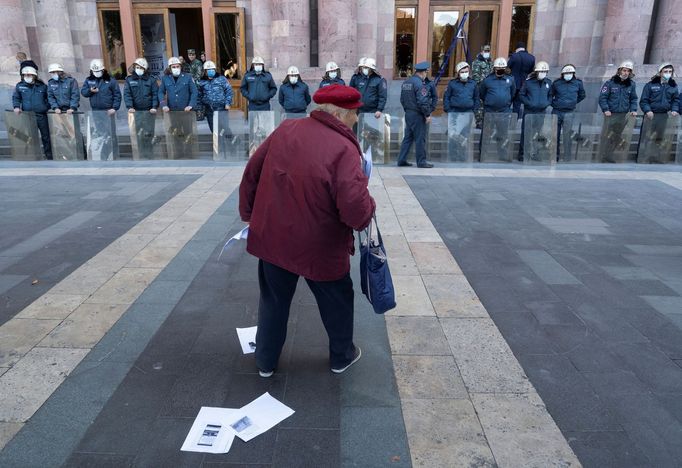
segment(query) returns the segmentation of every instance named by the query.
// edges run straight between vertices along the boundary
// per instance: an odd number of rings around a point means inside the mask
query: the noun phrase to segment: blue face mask
[[[207,75],[209,78],[213,78],[216,74],[216,70],[212,69],[208,69],[210,70],[207,70]]]

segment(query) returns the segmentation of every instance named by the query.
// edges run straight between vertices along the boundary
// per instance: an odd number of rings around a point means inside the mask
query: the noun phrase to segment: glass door
[[[214,39],[210,47],[210,58],[215,62],[219,72],[226,75],[232,86],[234,93],[233,108],[244,108],[245,103],[239,91],[241,79],[248,68],[246,61],[244,37],[245,29],[243,8],[222,7],[215,7],[211,25],[211,35]]]
[[[496,49],[497,37],[498,7],[494,6],[479,7],[473,5],[471,6],[467,5],[467,10],[469,13],[469,17],[465,27],[467,34],[469,57],[463,59],[470,63],[474,61],[484,45],[491,45],[493,57],[498,56]]]
[[[448,58],[448,51],[455,37],[457,28],[462,18],[462,10],[459,8],[450,8],[446,9],[431,9],[431,24],[430,53],[429,57],[431,66],[431,75],[436,77],[445,63],[446,65],[440,78],[449,78],[454,76],[455,66],[462,54],[461,47],[461,43],[456,46]]]
[[[142,56],[146,59],[149,65],[149,70],[151,75],[159,78],[167,66],[169,58],[171,54],[169,18],[167,9],[159,10],[138,10],[136,15],[138,46]]]

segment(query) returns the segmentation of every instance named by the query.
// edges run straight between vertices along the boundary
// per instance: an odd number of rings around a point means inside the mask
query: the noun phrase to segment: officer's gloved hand
[[[376,111],[374,115],[376,119],[379,119],[381,117],[382,113],[380,111]]]
[[[190,106],[186,106],[184,109],[185,112],[188,112],[192,110],[192,107]]]
[[[134,108],[130,108],[129,110],[128,108],[128,113],[135,113],[135,109]]]
[[[678,116],[679,114],[678,112],[674,111],[672,111],[671,114],[673,116]]]
[[[153,108],[148,111],[152,114],[156,114],[157,113],[157,109],[155,108]]]
[[[73,114],[74,110],[73,112],[73,109],[69,109],[65,112],[67,112],[67,114]]]
[[[61,114],[61,109],[57,108],[53,110],[55,111],[54,112],[57,114]]]
[[[17,114],[19,114],[23,111],[21,109],[17,107],[18,108],[14,108],[14,112]]]
[[[653,119],[654,115],[655,114],[651,111],[647,112],[646,113],[646,117],[649,119]]]
[[[637,112],[635,111],[634,111],[629,114],[634,117],[638,116],[637,115]],[[653,114],[652,112],[652,116],[653,118]]]
[[[165,112],[169,112],[170,110],[171,109],[167,106],[163,106],[162,110]]]
[[[430,115],[429,117],[426,118],[426,123],[429,124],[430,124],[432,119]]]
[[[604,114],[605,116],[609,117],[611,116],[611,112],[609,111],[605,111]]]
[[[225,105],[225,110],[230,110],[230,105]]]
[[[108,115],[114,115],[116,112],[116,110],[114,109],[110,109],[107,111]]]

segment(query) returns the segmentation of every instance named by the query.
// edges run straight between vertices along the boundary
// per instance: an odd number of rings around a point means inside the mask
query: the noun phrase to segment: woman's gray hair
[[[348,109],[342,108],[333,104],[326,103],[324,104],[320,104],[317,109],[328,113],[336,117],[340,120],[344,120],[349,114],[356,113],[356,109]]]

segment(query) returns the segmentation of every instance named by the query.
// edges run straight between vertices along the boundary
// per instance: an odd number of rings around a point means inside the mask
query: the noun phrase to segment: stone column
[[[377,24],[378,4],[377,0],[357,0],[357,56],[353,64],[353,70],[357,65],[359,58],[364,56],[369,57],[376,58],[377,52]]]
[[[54,62],[61,63],[68,74],[76,69],[76,58],[73,44],[67,0],[52,0],[48,2],[35,0],[34,7],[37,30],[37,37],[40,49],[42,63],[44,67]]]
[[[252,38],[252,47],[250,51],[250,56],[247,51],[247,63],[243,65],[245,70],[249,70],[251,63],[251,59],[255,56],[260,56],[265,60],[267,69],[272,67],[271,42],[271,0],[251,0],[251,7],[250,12],[252,28],[251,34],[247,34],[247,38],[241,38],[246,41],[250,35]]]
[[[623,59],[633,59],[636,66],[643,63],[648,34],[651,21],[654,0],[625,1],[621,0],[608,0],[602,47],[602,60],[604,64],[613,64],[617,66]]]
[[[289,66],[293,65],[299,68],[309,68],[310,60],[309,5],[308,0],[274,0],[271,4],[271,48],[272,60],[271,67],[285,70]]]
[[[559,52],[559,65],[571,63],[577,66],[586,66],[590,64],[591,49],[595,28],[599,29],[603,29],[603,19],[600,21],[596,19],[598,16],[598,6],[596,2],[566,2],[564,9]]]
[[[651,62],[656,64],[668,60],[672,61],[676,66],[682,70],[682,31],[680,28],[682,24],[682,9],[679,0],[660,0],[658,8],[657,19],[651,51]]]
[[[23,14],[22,0],[5,0],[3,3],[2,13],[0,16],[0,58],[0,71],[3,83],[14,84],[19,81],[19,72],[15,57],[17,52],[22,51],[30,56],[28,39]]]
[[[510,44],[512,20],[513,0],[501,0],[499,16],[499,23],[496,52],[495,53],[496,57],[507,57]]]
[[[564,9],[553,2],[545,0],[539,0],[536,5],[534,33],[532,38],[533,52],[537,60],[543,60],[548,62],[552,68],[559,64],[559,52],[561,47],[562,25],[564,18]]]
[[[337,0],[318,0],[319,17],[318,21],[319,53],[319,66],[324,67],[328,61],[333,61],[346,71],[354,69],[358,59],[357,54],[357,4],[351,1]]]

